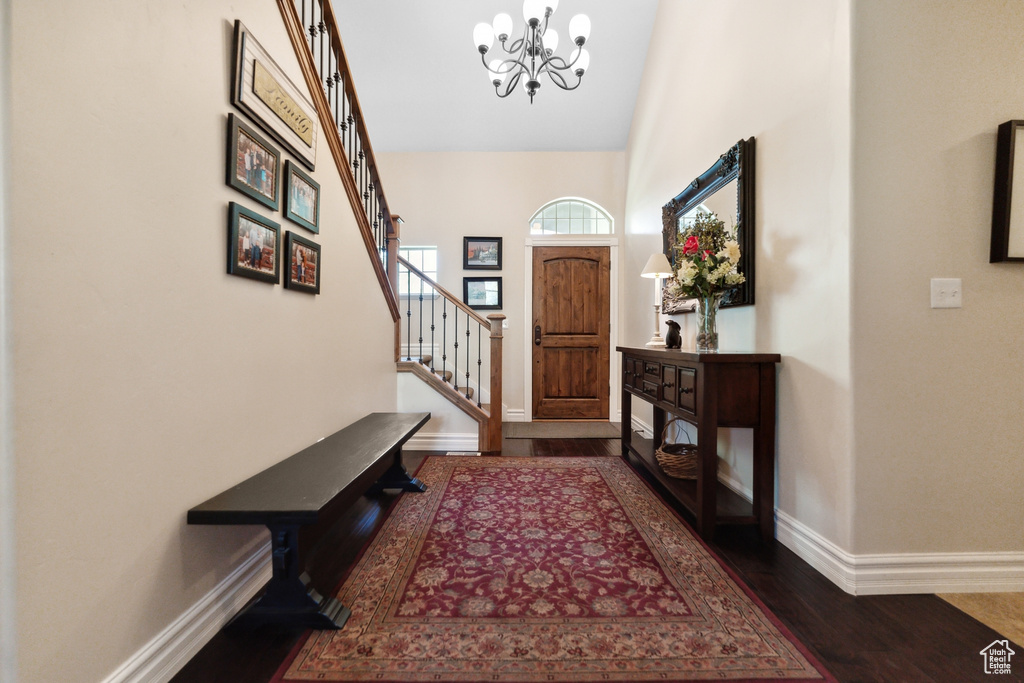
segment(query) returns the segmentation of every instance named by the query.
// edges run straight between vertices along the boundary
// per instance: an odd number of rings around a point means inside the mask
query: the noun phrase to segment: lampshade
[[[570,21],[569,30],[569,35],[576,44],[581,46],[589,39],[591,30],[591,23],[588,16],[583,14],[579,14],[574,16]]]
[[[490,49],[494,39],[494,31],[491,25],[484,23],[479,23],[475,26],[473,34],[474,42],[480,52],[485,53]]]
[[[650,257],[641,274],[642,277],[651,278],[667,278],[673,275],[672,269],[664,253],[655,253]]]
[[[494,33],[498,37],[510,35],[512,33],[513,23],[511,16],[506,13],[500,13],[495,16],[492,24]]]
[[[543,34],[542,39],[544,48],[549,51],[549,54],[557,50],[559,39],[558,33],[553,29],[549,29]]]

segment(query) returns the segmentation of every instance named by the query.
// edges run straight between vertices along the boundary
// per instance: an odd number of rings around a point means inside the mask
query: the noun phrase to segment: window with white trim
[[[438,271],[437,246],[404,246],[399,248],[399,255],[433,281],[437,281]],[[399,272],[399,296],[426,294],[433,294],[433,289],[423,287],[421,279],[410,273],[400,263]]]
[[[613,234],[613,219],[605,210],[593,202],[580,198],[562,198],[550,202],[537,211],[530,221],[530,233],[536,235],[556,235],[571,234],[576,235]]]

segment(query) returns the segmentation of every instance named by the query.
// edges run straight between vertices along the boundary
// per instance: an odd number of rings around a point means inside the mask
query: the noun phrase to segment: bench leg
[[[299,527],[295,525],[270,526],[272,541],[272,561],[273,575],[264,594],[235,619],[282,623],[318,629],[341,629],[351,614],[350,610],[333,597],[324,598],[316,590],[309,587],[309,577],[301,569],[298,553],[298,537]]]
[[[426,485],[420,480],[411,476],[403,465],[401,457],[401,449],[396,449],[393,462],[389,468],[370,489],[369,493],[376,493],[384,489],[398,489],[409,492],[422,492],[426,491]]]

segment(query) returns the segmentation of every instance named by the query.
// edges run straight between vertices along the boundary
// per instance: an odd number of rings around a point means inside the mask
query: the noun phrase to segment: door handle
[[[534,343],[537,347],[541,345],[541,327],[537,324],[534,329]]]

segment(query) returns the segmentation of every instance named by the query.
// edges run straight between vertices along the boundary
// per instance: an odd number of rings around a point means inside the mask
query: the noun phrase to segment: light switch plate
[[[931,278],[931,308],[960,308],[962,305],[962,284],[960,278]]]

